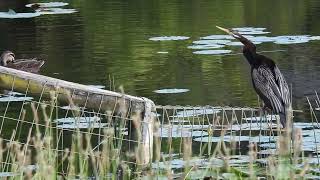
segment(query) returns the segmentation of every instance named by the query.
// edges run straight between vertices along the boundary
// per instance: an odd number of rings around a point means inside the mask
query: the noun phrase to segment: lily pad
[[[224,47],[224,45],[218,44],[202,44],[204,45],[200,44],[202,45],[192,45],[187,47],[190,49],[215,49]]]
[[[320,40],[320,36],[313,36],[309,38],[312,40]]]
[[[235,39],[235,38],[229,35],[210,35],[208,36],[202,37],[199,39],[207,39],[216,40],[227,39],[231,40],[229,39]]]
[[[259,117],[261,116],[256,116],[245,118],[243,118],[244,121],[257,122],[266,122],[277,121],[275,120],[279,119],[279,115],[267,115],[264,117],[265,116]]]
[[[226,135],[222,137],[199,137],[194,139],[194,141],[203,142],[218,142],[222,141],[227,142],[255,142],[259,143],[266,142],[272,142],[276,141],[277,137],[270,136],[257,136],[253,137],[245,136],[232,136]]]
[[[227,129],[231,130],[238,131],[242,130],[240,131],[249,130],[267,130],[274,129],[278,127],[277,124],[273,123],[262,123],[256,122],[258,123],[245,123],[232,125],[232,126]]]
[[[249,37],[248,39],[256,43],[259,42],[274,42],[276,39],[276,37],[261,36],[252,36],[254,37]]]
[[[161,94],[169,94],[184,93],[190,91],[189,89],[178,89],[175,88],[171,89],[161,89],[153,91],[153,92]]]
[[[276,149],[264,149],[266,150],[261,150],[256,153],[260,154],[269,155],[273,155],[278,154],[278,150]]]
[[[21,96],[25,94],[23,94],[18,92],[10,91],[6,94],[12,96]]]
[[[243,32],[258,31],[262,31],[266,30],[266,28],[260,27],[240,27],[238,28],[232,28],[232,30],[239,31],[239,32]]]
[[[61,109],[68,110],[79,111],[83,109],[84,109],[84,107],[72,106],[74,107],[68,106],[62,106]]]
[[[92,123],[76,123],[58,124],[57,126],[58,128],[67,129],[80,129],[97,128],[102,128],[107,126],[109,124],[105,123],[100,123],[94,122]]]
[[[86,123],[97,122],[101,120],[101,118],[96,116],[92,116],[94,117],[70,117],[62,118],[54,120],[54,122],[59,123]]]
[[[49,8],[58,7],[67,6],[68,4],[69,3],[61,2],[49,2],[47,3],[35,3],[27,4],[26,7],[30,7],[28,8],[35,6],[37,6],[43,8]]]
[[[299,122],[295,122],[294,124],[294,128],[306,129],[310,129],[317,128],[316,125],[317,127],[316,123],[309,123]]]
[[[254,35],[263,34],[267,34],[271,32],[261,31],[242,31],[239,33],[247,35]]]
[[[192,53],[196,54],[211,55],[226,54],[233,52],[230,50],[203,50],[201,51],[196,51]]]
[[[193,41],[194,44],[209,45],[213,45],[213,46],[218,44],[223,45],[228,43],[232,41],[228,40],[220,40],[222,39],[218,40],[218,39],[216,40],[203,40]]]
[[[168,54],[168,52],[166,51],[159,51],[156,53],[161,54]]]
[[[186,128],[185,128],[182,126],[177,126],[169,127],[161,126],[156,133],[157,135],[155,136],[164,137],[193,137],[206,136],[209,134],[205,131],[192,131],[192,129]]]
[[[42,14],[38,12],[30,13],[17,13],[14,11],[10,9],[8,12],[0,12],[0,18],[7,18],[11,19],[20,18],[33,18],[41,15]]]
[[[258,147],[269,149],[271,148],[274,149],[278,146],[277,145],[276,143],[263,143],[258,145],[260,146]]]
[[[237,41],[232,41],[234,42],[230,42],[225,45],[232,46],[243,46],[243,44],[241,42]]]
[[[172,117],[180,118],[189,117],[193,117],[201,115],[210,114],[215,114],[220,112],[220,110],[211,108],[207,108],[209,109],[201,109],[189,110],[179,111],[173,116],[169,116]]]
[[[208,160],[207,158],[203,159],[199,158],[193,158],[192,160],[186,161],[182,159],[174,159],[170,161],[162,162],[152,163],[152,168],[155,169],[166,169],[170,168],[175,169],[180,169],[186,166],[187,165],[191,166],[204,167],[216,167],[216,168],[225,166],[224,165],[224,161],[220,159],[216,158],[211,158]]]
[[[58,14],[68,14],[75,13],[78,11],[74,9],[70,9],[56,8],[40,8],[42,9],[37,9],[36,12],[40,13],[42,15]]]
[[[149,38],[149,40],[154,41],[169,41],[174,40],[172,41],[181,40],[186,40],[190,38],[191,37],[181,36],[160,36],[158,37],[153,37]]]
[[[4,177],[3,178],[7,177],[11,177],[19,175],[18,173],[10,172],[0,172],[0,177]]]
[[[247,155],[233,155],[229,157],[230,159],[228,161],[229,166],[237,167],[238,166],[245,166],[243,165],[247,166],[247,165],[250,161],[250,157]]]
[[[34,98],[32,97],[27,97],[21,96],[23,97],[11,96],[4,96],[0,97],[0,102],[17,102],[26,101],[30,101]]]
[[[311,40],[309,36],[307,35],[301,35],[299,36],[279,36],[275,37],[275,43],[278,44],[291,44],[306,43],[310,41]]]

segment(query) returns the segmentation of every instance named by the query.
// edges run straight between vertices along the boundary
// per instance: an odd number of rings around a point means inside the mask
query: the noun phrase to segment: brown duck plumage
[[[20,70],[33,73],[38,73],[40,69],[45,62],[43,60],[31,59],[15,59],[15,56],[13,52],[9,51],[4,51],[1,56],[0,59],[0,63],[1,65],[6,67]]]

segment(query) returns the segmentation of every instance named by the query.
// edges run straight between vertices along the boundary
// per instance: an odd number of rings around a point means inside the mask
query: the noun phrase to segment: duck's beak
[[[223,31],[237,39],[238,39],[241,37],[237,34],[239,33],[236,33],[231,30],[218,26],[216,26],[217,28]]]

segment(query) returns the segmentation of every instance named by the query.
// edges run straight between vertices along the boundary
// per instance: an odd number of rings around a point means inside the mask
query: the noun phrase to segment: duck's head
[[[0,64],[3,66],[7,66],[8,63],[13,62],[14,62],[15,58],[15,56],[13,52],[6,50],[8,51],[4,51],[1,55],[0,60]]]

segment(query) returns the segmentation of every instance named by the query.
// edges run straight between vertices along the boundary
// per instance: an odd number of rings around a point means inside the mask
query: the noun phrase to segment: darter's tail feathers
[[[289,123],[290,123],[289,126],[292,126],[293,121],[292,123],[293,116],[292,113],[292,108],[290,104],[289,106],[285,107],[285,112],[281,112],[279,113],[280,119],[280,123],[281,123],[283,128],[286,128],[288,124]]]
[[[283,128],[285,128],[287,123],[286,114],[284,113],[279,113],[280,118],[280,122]]]

